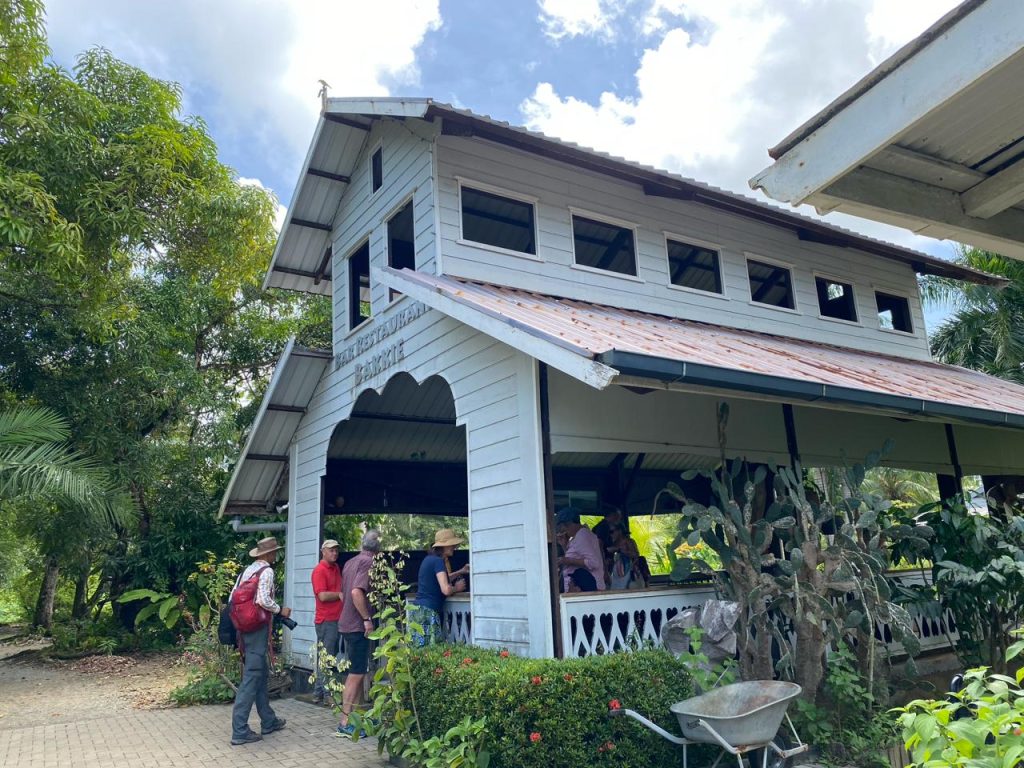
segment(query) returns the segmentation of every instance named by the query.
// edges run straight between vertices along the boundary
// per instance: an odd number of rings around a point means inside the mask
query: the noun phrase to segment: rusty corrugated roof
[[[593,359],[602,358],[612,367],[608,353],[624,353],[841,389],[1024,417],[1024,386],[956,366],[899,357],[601,305],[495,285],[407,271],[395,272],[390,273],[509,323],[533,335]]]

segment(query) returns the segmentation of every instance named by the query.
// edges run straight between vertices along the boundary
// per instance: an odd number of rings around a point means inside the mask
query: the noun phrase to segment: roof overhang
[[[222,498],[218,515],[250,515],[274,513],[277,505],[287,501],[287,492],[283,483],[288,471],[288,449],[313,394],[331,358],[330,352],[302,347],[291,339],[279,359],[255,419]]]
[[[647,195],[696,203],[792,232],[802,240],[858,250],[908,265],[916,272],[979,283],[998,284],[1002,279],[919,252],[858,234],[830,224],[674,174],[566,142],[426,98],[328,98],[320,115],[263,285],[329,295],[331,291],[332,234],[335,215],[355,173],[365,143],[375,122],[382,119],[403,120],[414,119],[438,124],[440,134],[489,141],[639,186]]]
[[[1024,387],[978,372],[933,362],[903,358],[615,308],[441,276],[384,268],[374,273],[377,280],[599,390],[615,384],[681,388],[692,391],[745,393],[748,397],[772,399],[860,412],[878,412],[915,419],[1024,429]]]
[[[783,203],[814,205],[820,214],[836,210],[906,228],[923,235],[956,241],[1024,260],[1024,111],[1020,97],[1020,83],[1024,81],[1024,4],[1016,0],[969,0],[961,4],[769,151],[775,162],[750,180],[750,186]]]

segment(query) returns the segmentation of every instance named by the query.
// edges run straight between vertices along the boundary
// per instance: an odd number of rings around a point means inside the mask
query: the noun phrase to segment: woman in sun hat
[[[440,642],[442,638],[442,628],[441,613],[447,596],[467,590],[466,576],[469,572],[469,564],[455,571],[450,571],[447,562],[458,546],[465,542],[451,529],[442,529],[436,532],[433,544],[419,569],[417,594],[409,610],[409,619],[422,627],[422,633],[414,633],[414,640],[419,646]]]

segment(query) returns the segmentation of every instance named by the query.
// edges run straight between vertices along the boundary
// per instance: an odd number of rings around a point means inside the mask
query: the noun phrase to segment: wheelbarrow
[[[794,683],[779,681],[749,681],[730,684],[674,704],[669,709],[677,717],[683,736],[673,735],[637,712],[626,708],[612,709],[610,715],[630,717],[669,741],[684,748],[684,768],[688,768],[687,747],[692,744],[706,744],[718,746],[720,751],[711,768],[715,768],[726,754],[735,755],[739,768],[744,768],[743,755],[761,749],[762,753],[761,768],[768,768],[768,754],[774,753],[781,764],[793,756],[804,752],[809,748],[801,742],[787,714],[789,702],[800,694],[802,688]],[[784,718],[797,746],[786,748],[787,736],[776,739]]]

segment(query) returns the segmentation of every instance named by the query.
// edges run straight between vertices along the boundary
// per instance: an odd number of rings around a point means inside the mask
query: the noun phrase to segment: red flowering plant
[[[490,768],[577,768],[581,766],[615,766],[639,768],[655,765],[671,768],[681,766],[682,751],[629,719],[607,716],[613,703],[621,708],[628,706],[642,712],[670,732],[678,732],[678,725],[668,708],[674,703],[691,695],[692,683],[688,671],[667,652],[646,649],[630,653],[567,659],[532,659],[495,649],[434,646],[423,650],[423,660],[412,665],[412,675],[421,683],[416,687],[417,708],[425,728],[436,734],[456,725],[460,716],[486,717],[488,745],[491,755]],[[434,668],[443,667],[444,675],[434,677]],[[468,655],[474,660],[470,666],[461,662]]]

